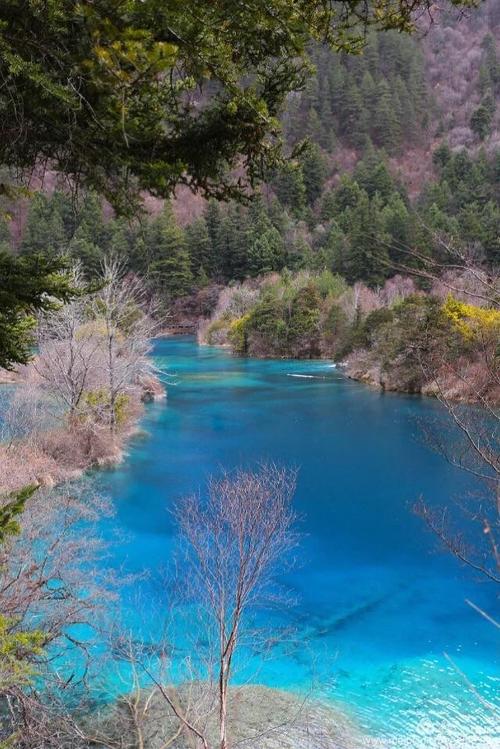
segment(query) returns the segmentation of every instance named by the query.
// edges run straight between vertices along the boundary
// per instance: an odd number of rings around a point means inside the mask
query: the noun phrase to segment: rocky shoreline
[[[437,369],[433,378],[423,376],[423,372],[409,373],[403,363],[393,362],[390,369],[385,368],[365,351],[358,351],[341,364],[343,373],[349,378],[383,391],[432,397],[452,402],[474,404],[487,402],[491,404],[500,404],[500,386],[493,382],[488,371],[477,362],[460,359],[453,368],[445,365]]]

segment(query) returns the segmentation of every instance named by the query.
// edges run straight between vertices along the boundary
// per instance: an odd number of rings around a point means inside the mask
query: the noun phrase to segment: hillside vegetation
[[[62,189],[52,189],[6,207],[15,220],[0,223],[2,251],[28,257],[65,255],[80,266],[88,280],[97,278],[104,258],[119,255],[127,272],[144,279],[149,296],[155,297],[170,316],[168,327],[194,328],[202,318],[201,340],[229,344],[235,353],[256,356],[331,356],[340,361],[348,358],[351,374],[395,389],[431,391],[434,378],[402,344],[421,325],[434,340],[431,350],[474,369],[474,388],[482,392],[485,374],[471,343],[446,317],[446,297],[481,310],[491,308],[494,319],[498,307],[497,270],[500,260],[500,151],[498,97],[500,86],[500,14],[494,2],[486,2],[477,13],[457,24],[454,13],[443,14],[425,37],[370,32],[362,55],[337,54],[315,43],[310,54],[317,71],[300,94],[291,94],[282,120],[290,161],[268,173],[266,182],[250,203],[189,200],[184,193],[174,203],[154,204],[152,213],[133,221],[115,217],[97,195],[89,191],[75,200]],[[479,295],[472,280],[478,277],[489,282],[493,293]],[[457,388],[454,376],[451,391],[473,398],[470,387]],[[468,312],[467,319],[481,314]]]

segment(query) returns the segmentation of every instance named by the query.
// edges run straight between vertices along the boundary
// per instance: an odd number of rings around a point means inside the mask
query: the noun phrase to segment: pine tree
[[[185,232],[187,248],[190,257],[192,270],[195,274],[200,272],[202,268],[208,279],[214,275],[215,267],[214,258],[212,252],[212,244],[205,219],[200,217],[187,226]]]
[[[316,109],[310,108],[307,115],[305,126],[305,136],[312,141],[319,144],[323,139],[323,127],[320,118]]]
[[[273,226],[266,212],[261,196],[257,196],[250,206],[247,219],[247,229],[245,233],[245,239],[247,250],[247,272],[254,276],[283,268],[285,263],[285,252],[283,240],[277,229]]]
[[[394,191],[396,187],[385,162],[381,155],[372,148],[369,148],[366,153],[362,161],[359,162],[354,172],[354,177],[360,187],[366,191],[371,200],[377,192],[385,203]]]
[[[68,251],[71,257],[80,262],[86,275],[90,278],[96,277],[99,273],[106,249],[108,249],[108,241],[116,229],[114,221],[105,226],[103,216],[101,199],[94,193],[90,192],[85,195],[81,206],[76,216],[76,228],[68,244]],[[129,249],[127,242],[126,245],[112,248],[120,257],[127,258]]]
[[[373,116],[371,131],[371,135],[374,143],[392,153],[398,148],[401,140],[401,124],[398,120],[394,107],[394,102],[391,90],[386,80],[381,80],[377,85],[377,100]]]
[[[77,229],[68,246],[68,252],[71,258],[80,264],[86,277],[90,279],[98,276],[104,255],[103,249],[99,246],[89,240],[87,234]]]
[[[153,243],[150,249],[152,260],[149,266],[148,273],[155,289],[165,301],[169,302],[188,293],[192,287],[193,281],[190,258],[186,246],[184,231],[178,226],[170,203],[166,203],[163,211],[153,223],[149,241]]]
[[[500,63],[497,56],[496,43],[494,36],[489,32],[483,39],[481,45],[483,49],[483,64],[486,70],[493,89],[497,91],[500,86]]]
[[[382,218],[381,226],[384,234],[390,237],[390,241],[391,247],[389,251],[391,261],[394,263],[399,262],[407,263],[408,257],[408,250],[412,245],[411,230],[412,224],[408,210],[404,202],[398,193],[393,193],[382,211],[381,220]]]
[[[34,254],[43,253],[50,256],[61,254],[66,249],[67,239],[62,216],[57,202],[52,202],[51,198],[37,191],[29,207],[25,229],[20,249],[23,254]]]
[[[374,75],[379,68],[379,36],[376,32],[372,31],[368,34],[366,45],[363,52],[366,68],[366,72],[372,71]]]
[[[327,169],[325,159],[319,147],[315,144],[311,144],[301,156],[301,162],[307,202],[312,206],[320,196],[327,174]]]
[[[248,250],[248,267],[250,275],[256,276],[274,271],[280,270],[284,267],[285,261],[284,243],[278,231],[273,226],[261,234],[255,234],[252,238]]]
[[[346,278],[350,283],[362,280],[372,287],[383,283],[388,274],[389,268],[389,260],[388,245],[390,240],[384,232],[382,213],[382,206],[377,195],[371,202],[366,192],[362,191],[356,207],[347,211],[347,234],[349,242],[349,249],[345,264],[345,272]]]
[[[280,202],[285,206],[290,207],[294,215],[299,218],[303,216],[306,200],[306,191],[303,172],[300,164],[286,164],[274,177],[272,181],[273,187]]]
[[[414,105],[408,90],[407,85],[401,76],[397,76],[394,83],[395,89],[395,97],[394,101],[397,102],[396,114],[399,122],[401,123],[402,132],[404,133],[404,138],[412,143],[420,139],[421,129],[417,124],[417,119]]]
[[[339,120],[340,130],[350,145],[359,148],[364,144],[367,131],[367,118],[365,109],[359,88],[354,80],[350,79],[346,85],[337,116]]]
[[[220,205],[214,200],[210,200],[204,213],[204,217],[211,246],[210,255],[212,259],[212,275],[216,277],[221,274],[221,268],[222,262],[219,252],[218,241],[222,219]]]
[[[81,207],[77,215],[77,230],[86,240],[104,248],[106,240],[107,229],[104,222],[102,202],[98,195],[93,192],[86,193]]]
[[[494,108],[491,103],[494,99],[490,98],[484,100],[476,110],[472,114],[470,121],[470,125],[471,129],[480,141],[484,141],[491,132]]]
[[[220,225],[216,241],[216,251],[220,267],[221,276],[225,281],[245,279],[249,272],[249,248],[248,227],[251,223],[249,217],[240,205],[230,204]],[[257,203],[262,206],[261,198],[256,198]],[[269,221],[266,226],[270,226]]]
[[[497,267],[500,265],[500,209],[499,204],[490,199],[483,208],[480,217],[480,228],[478,236],[485,254],[487,262],[492,266]]]
[[[342,175],[339,186],[335,191],[334,197],[335,195],[334,207],[338,215],[343,214],[347,209],[356,207],[361,197],[361,189],[357,181],[348,175]]]
[[[361,81],[360,89],[362,100],[369,113],[369,118],[370,120],[375,110],[377,95],[376,84],[369,70],[366,70]]]

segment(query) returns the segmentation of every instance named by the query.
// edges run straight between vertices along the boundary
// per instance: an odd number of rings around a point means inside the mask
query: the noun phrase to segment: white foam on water
[[[322,376],[305,374],[293,373],[286,373],[286,376],[300,378],[315,379],[319,379],[323,380],[327,378]]]

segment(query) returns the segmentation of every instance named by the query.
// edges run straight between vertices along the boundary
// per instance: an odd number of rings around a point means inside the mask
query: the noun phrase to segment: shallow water
[[[96,480],[116,501],[117,517],[103,527],[105,534],[117,528],[127,531],[130,539],[115,552],[115,562],[131,572],[147,568],[155,573],[168,563],[173,543],[173,527],[167,508],[175,498],[202,487],[209,473],[268,458],[300,468],[296,505],[304,517],[301,567],[288,576],[287,582],[297,595],[298,604],[285,613],[269,615],[270,622],[280,619],[295,626],[296,647],[276,647],[275,658],[263,664],[253,655],[257,680],[270,685],[303,691],[320,687],[323,694],[341,703],[363,728],[389,749],[404,747],[500,748],[498,717],[486,704],[495,702],[499,693],[498,632],[464,603],[467,597],[494,614],[494,591],[437,549],[434,541],[411,511],[411,504],[422,494],[432,503],[467,490],[467,479],[419,440],[419,419],[441,417],[441,408],[434,400],[379,393],[346,379],[328,362],[260,361],[233,358],[221,349],[197,347],[189,338],[159,340],[154,351],[159,364],[167,368],[172,382],[167,402],[149,405],[143,423],[146,434],[135,438],[121,467],[99,474]],[[156,601],[158,591],[153,582],[142,585],[140,607],[123,601],[130,625],[140,630],[149,605]],[[444,657],[445,651],[474,686],[474,691]]]

